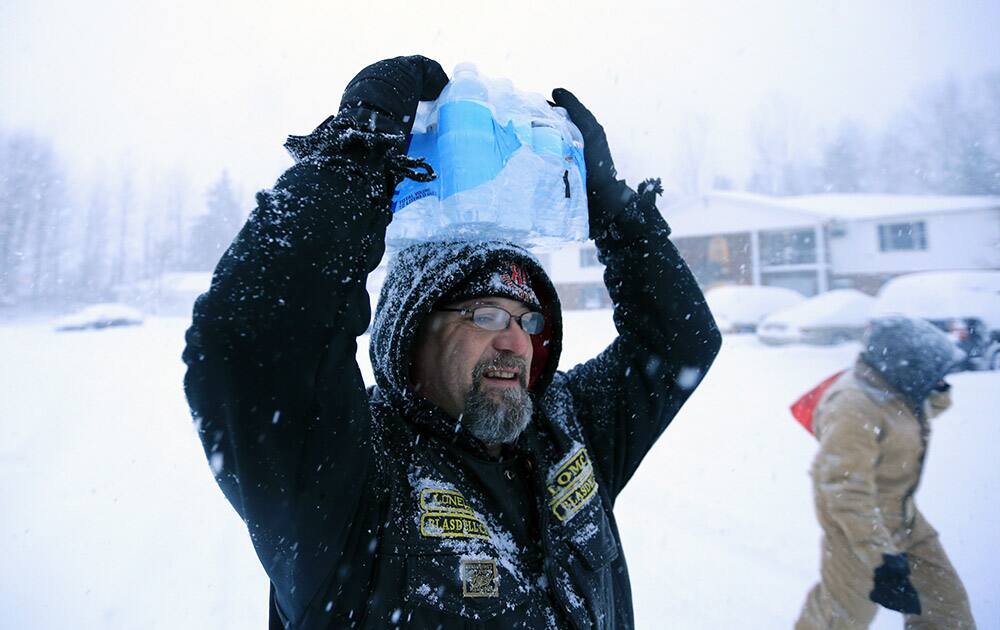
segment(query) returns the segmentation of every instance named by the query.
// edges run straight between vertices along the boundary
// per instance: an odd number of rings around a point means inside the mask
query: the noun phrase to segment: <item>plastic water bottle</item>
[[[471,223],[492,220],[486,200],[479,200],[473,190],[493,179],[502,168],[502,161],[496,149],[493,114],[489,106],[488,86],[481,79],[474,65],[466,63],[456,66],[447,94],[438,111],[438,151],[441,162],[441,199],[450,220],[456,223]]]
[[[567,169],[565,142],[561,131],[543,122],[535,121],[532,125],[532,149],[545,165],[539,172],[532,201],[532,209],[534,213],[534,229],[543,236],[557,236],[564,230],[568,207],[566,191],[568,174]]]

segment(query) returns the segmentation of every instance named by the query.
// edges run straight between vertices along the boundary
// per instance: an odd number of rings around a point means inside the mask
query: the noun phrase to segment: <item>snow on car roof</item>
[[[112,322],[139,324],[143,322],[143,315],[139,310],[120,303],[100,303],[86,306],[75,312],[57,319],[55,325],[57,329],[68,329],[85,328],[89,326],[95,327]]]
[[[853,326],[862,327],[868,322],[875,298],[853,289],[835,289],[773,313],[766,318],[765,322],[777,322],[799,327],[820,326]]]
[[[889,280],[879,292],[872,316],[898,314],[929,319],[947,319],[959,317],[977,317],[993,329],[1000,329],[1000,271],[935,271],[909,274]]]

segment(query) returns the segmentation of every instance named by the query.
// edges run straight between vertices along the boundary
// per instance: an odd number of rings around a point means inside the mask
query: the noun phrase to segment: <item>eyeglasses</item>
[[[464,314],[471,314],[471,320],[477,327],[491,331],[499,331],[507,329],[512,319],[516,320],[524,332],[533,335],[541,333],[545,322],[543,314],[539,312],[530,311],[519,316],[514,316],[503,308],[496,306],[478,306],[473,308],[442,308],[434,309],[439,311],[456,312]]]

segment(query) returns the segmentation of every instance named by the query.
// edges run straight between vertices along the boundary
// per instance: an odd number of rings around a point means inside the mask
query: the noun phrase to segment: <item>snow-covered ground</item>
[[[184,319],[149,318],[143,326],[91,332],[57,333],[47,324],[0,325],[0,481],[0,627],[42,629],[241,629],[266,627],[267,585],[243,526],[214,483],[189,419],[181,387]],[[851,362],[858,347],[766,347],[747,335],[728,336],[714,369],[651,453],[615,508],[630,566],[638,628],[790,628],[806,592],[818,575],[818,539],[807,472],[815,447],[812,438],[791,418],[787,405],[816,382]],[[967,586],[980,629],[1000,628],[1000,500],[1000,468],[992,457],[1000,438],[1000,372],[953,375],[955,407],[935,422],[930,454],[918,502],[936,528]],[[609,311],[567,313],[564,368],[595,355],[614,335]],[[881,613],[874,628],[901,628],[897,614]],[[371,379],[363,342],[359,355],[367,379]]]

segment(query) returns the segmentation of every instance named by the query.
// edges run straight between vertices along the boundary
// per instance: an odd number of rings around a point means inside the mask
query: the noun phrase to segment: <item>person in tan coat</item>
[[[809,591],[795,630],[867,628],[877,613],[877,605],[904,613],[906,629],[975,629],[966,591],[939,540],[937,532],[918,510],[914,497],[922,472],[930,434],[928,419],[950,406],[950,389],[943,379],[960,354],[946,335],[926,321],[899,317],[875,319],[866,334],[863,348],[852,370],[845,371],[823,394],[814,412],[812,429],[820,444],[811,470],[817,516],[824,533],[821,550],[821,580]]]

